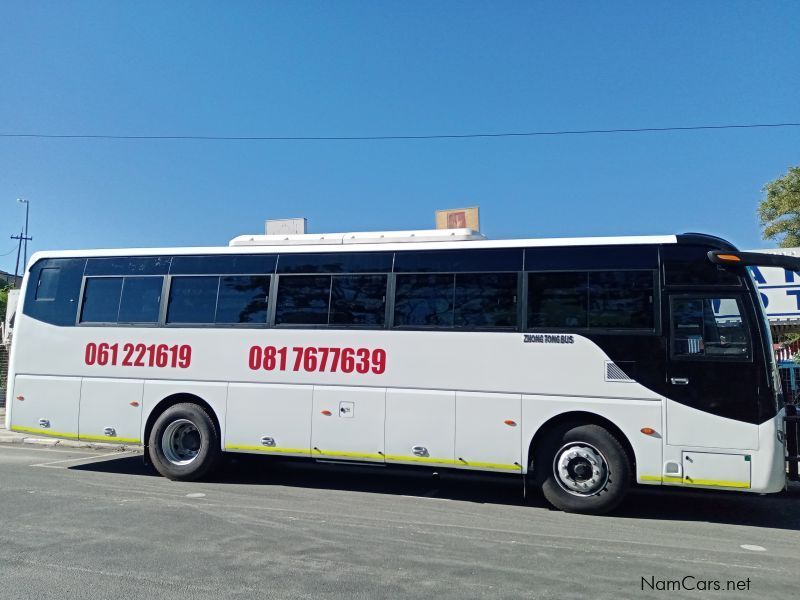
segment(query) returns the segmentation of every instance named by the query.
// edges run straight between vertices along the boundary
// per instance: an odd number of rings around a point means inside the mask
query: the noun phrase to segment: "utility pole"
[[[28,236],[29,212],[29,201],[22,198],[18,198],[17,201],[19,203],[25,204],[26,210],[25,224],[23,242],[24,247],[23,262],[23,270],[27,264],[27,241],[33,239]]]
[[[14,277],[15,287],[20,288],[19,274],[20,258],[24,242],[24,255],[23,270],[25,269],[27,262],[27,241],[34,239],[28,235],[29,211],[29,201],[19,198],[17,201],[26,205],[26,216],[24,229],[18,236],[12,235],[11,238],[18,241],[18,249]]]

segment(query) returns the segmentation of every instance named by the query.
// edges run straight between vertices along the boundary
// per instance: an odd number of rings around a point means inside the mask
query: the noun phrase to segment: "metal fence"
[[[778,365],[784,397],[787,402],[793,402],[798,399],[800,392],[800,364],[793,361],[780,361]]]
[[[8,348],[0,343],[0,407],[5,406],[7,384],[8,378]]]
[[[799,448],[800,442],[800,416],[798,416],[798,410],[796,405],[787,405],[786,410],[785,424],[786,442],[786,450],[787,470],[789,479],[793,481],[800,481],[800,474],[797,472],[800,465],[800,452]]]

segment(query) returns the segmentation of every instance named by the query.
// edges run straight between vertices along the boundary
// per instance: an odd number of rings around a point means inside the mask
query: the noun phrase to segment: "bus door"
[[[669,351],[666,374],[667,417],[665,459],[684,468],[672,468],[676,474],[686,470],[687,458],[683,449],[714,448],[746,451],[758,449],[758,407],[759,363],[751,325],[754,318],[749,296],[725,292],[720,294],[686,293],[670,293],[665,310],[669,312]],[[747,452],[741,452],[741,461],[750,461]],[[671,470],[665,465],[665,475]]]

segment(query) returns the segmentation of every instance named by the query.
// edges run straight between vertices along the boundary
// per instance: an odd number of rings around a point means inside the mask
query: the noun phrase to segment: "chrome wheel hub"
[[[201,447],[201,439],[200,432],[192,422],[186,419],[179,419],[172,422],[167,426],[162,435],[161,444],[164,455],[169,462],[175,465],[181,466],[186,465],[195,460]]]
[[[560,487],[571,494],[582,496],[592,496],[603,490],[608,482],[609,471],[606,459],[597,449],[590,445],[582,442],[575,442],[564,445],[556,454],[553,465],[554,475]]]

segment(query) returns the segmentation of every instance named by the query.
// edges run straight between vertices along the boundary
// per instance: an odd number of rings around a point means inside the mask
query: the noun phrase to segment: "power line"
[[[203,135],[124,135],[102,134],[60,134],[38,133],[0,133],[0,138],[74,139],[95,140],[189,140],[212,141],[371,141],[457,139],[523,137],[578,135],[642,133],[690,131],[800,127],[800,123],[794,122],[782,123],[734,124],[660,127],[598,129],[566,130],[513,132],[454,134],[402,135],[356,136],[225,136]]]

